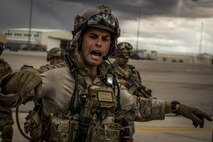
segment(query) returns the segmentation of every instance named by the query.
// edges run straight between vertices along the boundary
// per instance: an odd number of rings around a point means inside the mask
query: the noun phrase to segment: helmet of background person
[[[116,53],[116,57],[120,57],[121,56],[125,58],[129,58],[133,48],[131,44],[128,42],[122,42],[118,43],[118,52]]]
[[[49,60],[55,57],[59,57],[64,58],[64,52],[61,48],[57,47],[55,47],[51,49],[47,52],[47,61],[51,61]]]

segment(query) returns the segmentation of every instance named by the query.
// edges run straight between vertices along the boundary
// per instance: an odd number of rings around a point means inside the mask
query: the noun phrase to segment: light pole
[[[201,54],[202,49],[202,45],[203,31],[203,22],[201,22],[201,30],[200,39],[199,50],[199,54]]]
[[[139,42],[140,32],[140,20],[141,10],[139,9],[138,23],[137,30],[137,34],[136,47],[136,51],[138,51],[138,49],[139,43],[137,42]]]
[[[30,8],[29,21],[29,25],[28,38],[28,50],[30,50],[31,46],[31,33],[32,19],[32,12],[33,4],[33,0],[30,0]]]

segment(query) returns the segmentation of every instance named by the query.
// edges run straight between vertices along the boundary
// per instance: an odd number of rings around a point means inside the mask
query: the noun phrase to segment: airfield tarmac
[[[154,96],[160,99],[169,101],[174,100],[179,101],[184,104],[191,105],[189,106],[197,107],[202,110],[213,116],[213,65],[185,64],[187,63],[172,63],[155,61],[133,60],[128,63],[135,65],[140,72],[142,79],[144,85],[152,90]],[[175,116],[171,114],[166,115],[166,120],[162,121],[160,120],[140,123],[136,121],[136,132],[134,136],[135,142],[165,142],[169,141],[176,142],[213,142],[213,126],[212,122],[206,122],[204,129],[198,128],[194,128],[191,121],[187,119],[180,116]],[[32,52],[26,51],[10,52],[6,50],[3,53],[2,57],[12,66],[13,70],[18,70],[23,64],[32,65],[36,68],[47,63],[46,60],[46,52]],[[21,111],[20,116],[21,125],[23,126],[24,117],[29,110],[32,105],[30,103],[25,106],[21,106],[20,111]],[[23,142],[27,141],[20,134],[17,128],[16,124],[14,124],[14,142]]]

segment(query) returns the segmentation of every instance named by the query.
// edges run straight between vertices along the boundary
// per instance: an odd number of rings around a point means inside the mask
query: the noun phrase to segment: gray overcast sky
[[[102,4],[109,6],[120,22],[121,34],[119,41],[128,41],[136,48],[138,25],[140,22],[140,35],[138,39],[139,49],[155,50],[159,52],[168,52],[191,53],[198,53],[201,39],[201,32],[202,34],[202,52],[213,54],[213,27],[213,4],[213,0],[89,0],[33,0],[32,27],[33,28],[64,29],[70,31],[73,29],[73,23],[74,17],[89,8]],[[0,32],[2,32],[8,28],[25,28],[29,27],[29,22],[30,0],[0,0],[1,11],[0,16]],[[204,30],[200,30],[202,26]]]

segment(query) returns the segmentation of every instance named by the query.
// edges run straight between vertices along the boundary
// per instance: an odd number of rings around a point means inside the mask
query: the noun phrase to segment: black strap
[[[78,79],[77,68],[73,60],[72,61],[72,57],[67,53],[65,53],[65,61],[70,71],[70,72],[74,79],[75,80],[75,84],[72,97],[71,98],[68,110],[69,111],[74,114],[76,113],[78,98],[77,99],[78,95]]]
[[[120,96],[120,87],[118,81],[117,81],[115,73],[113,73],[112,65],[110,65],[110,70],[109,68],[108,73],[112,74],[113,78],[113,82],[114,86],[113,84],[114,92],[116,92],[115,90],[117,89],[116,100],[117,100],[116,103],[117,101],[116,108],[116,113],[120,113],[121,111]]]
[[[172,113],[178,114],[177,113],[177,111],[176,106],[181,104],[179,103],[181,102],[176,101],[172,101],[171,104],[171,109]]]

